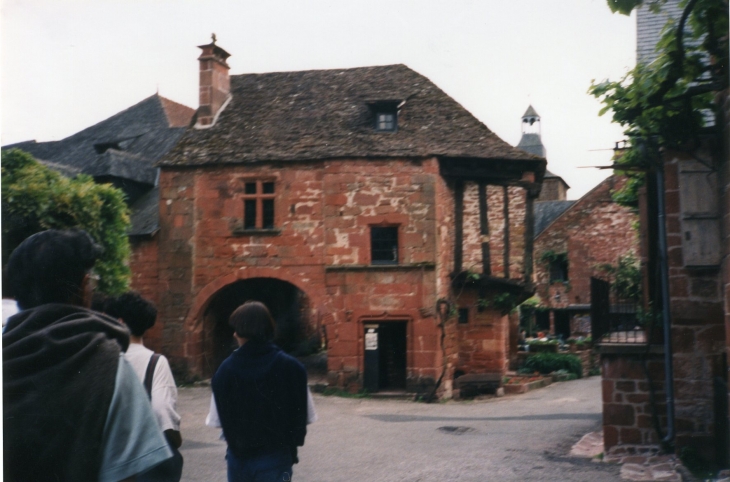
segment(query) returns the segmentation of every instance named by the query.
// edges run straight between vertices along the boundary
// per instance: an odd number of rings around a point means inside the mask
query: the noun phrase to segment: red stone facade
[[[152,301],[153,303],[158,304],[160,298],[158,288],[158,246],[156,237],[138,236],[130,237],[131,255],[129,262],[132,276],[131,281],[131,289],[140,293],[143,297]],[[162,343],[162,331],[160,323],[156,323],[154,327],[149,330],[145,333],[145,344],[152,349],[160,351]]]
[[[657,423],[665,434],[667,424],[666,415],[666,402],[663,354],[655,351],[649,354],[644,346],[643,353],[638,350],[631,354],[626,353],[601,356],[602,377],[603,417],[604,445],[607,453],[625,453],[643,446],[658,445],[660,441],[655,428]]]
[[[727,299],[724,295],[722,262],[728,252],[721,242],[722,212],[728,211],[719,204],[722,195],[717,182],[723,178],[710,166],[717,165],[708,142],[705,148],[689,153],[663,152],[665,183],[666,220],[670,303],[672,364],[673,374],[675,443],[678,451],[691,446],[704,460],[723,460],[718,450],[727,434],[727,411],[719,408],[716,400],[726,396],[726,327]],[[618,439],[612,436],[606,439],[607,451],[614,442],[617,447],[630,443],[620,436],[622,425],[606,415],[612,410],[624,413],[633,402],[615,399],[609,403],[606,389],[624,382],[646,383],[647,379],[634,359],[642,359],[649,350],[665,349],[661,342],[651,335],[650,341],[657,341],[655,345],[643,345],[626,354],[616,347],[607,346],[601,347],[603,367],[636,365],[636,370],[603,372],[604,380],[615,379],[615,385],[604,381],[604,423],[610,434],[619,432]],[[658,260],[650,226],[657,214],[650,214],[655,193],[650,183],[646,193],[642,198],[642,262],[645,272],[645,287],[649,292],[649,299],[654,299],[659,281],[651,268]],[[666,433],[666,409],[663,389],[658,387],[656,413],[661,419],[662,430]],[[656,377],[665,363],[657,358],[653,384],[662,388],[665,381]],[[650,436],[648,427],[639,443],[652,444],[657,442],[656,436]]]
[[[715,393],[714,382],[715,376],[724,379],[726,349],[724,305],[721,288],[722,280],[719,251],[715,257],[714,266],[697,267],[690,265],[691,259],[686,252],[694,249],[687,237],[696,236],[690,219],[685,213],[690,203],[691,180],[686,174],[696,166],[696,157],[713,159],[709,152],[699,151],[692,155],[669,152],[665,154],[667,229],[672,326],[675,403],[676,442],[678,446],[691,445],[697,448],[707,460],[714,458],[715,430],[714,397]],[[716,186],[712,191],[699,193],[704,199],[718,197]],[[708,248],[702,255],[712,255],[711,251],[720,249],[719,240],[713,240],[714,248]],[[710,237],[719,235],[718,231],[701,228]],[[719,226],[719,219],[711,221]]]
[[[294,286],[306,296],[306,318],[312,330],[322,329],[326,340],[330,382],[351,388],[363,386],[365,330],[372,323],[405,322],[406,375],[409,387],[430,386],[444,374],[441,390],[448,397],[454,373],[505,373],[509,340],[508,318],[499,308],[478,306],[478,298],[486,299],[501,290],[494,288],[479,292],[473,287],[452,288],[455,218],[454,184],[441,177],[437,158],[423,159],[349,159],[305,162],[285,166],[269,163],[250,166],[224,166],[183,169],[163,168],[160,179],[159,287],[163,344],[177,370],[192,376],[210,376],[215,367],[210,338],[224,321],[212,315],[218,292],[240,280],[275,279]],[[477,184],[465,183],[463,209],[464,271],[483,272],[482,243],[490,243],[491,273],[504,279],[505,260],[509,263],[509,278],[521,284],[525,276],[527,189],[519,180],[512,186],[487,186],[489,235],[481,234]],[[249,232],[242,230],[244,185],[260,178],[275,183],[274,229]],[[372,264],[370,230],[374,226],[395,226],[398,231],[398,264],[386,266]],[[467,323],[459,323],[456,315],[460,307],[468,311]],[[505,213],[509,219],[509,238],[505,244]],[[511,247],[505,257],[504,245]]]
[[[629,209],[613,202],[611,194],[623,186],[624,179],[612,176],[603,181],[569,208],[535,238],[535,274],[537,290],[541,305],[551,310],[567,310],[571,317],[571,333],[586,334],[583,327],[578,326],[577,319],[588,314],[591,301],[590,290],[590,277],[605,278],[607,274],[599,268],[604,264],[616,265],[619,257],[631,254],[638,258],[638,232],[636,226],[639,217]],[[568,267],[568,282],[550,282],[550,264],[541,258],[546,252],[567,253]]]

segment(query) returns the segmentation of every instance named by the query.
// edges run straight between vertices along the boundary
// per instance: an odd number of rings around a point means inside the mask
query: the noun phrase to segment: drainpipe
[[[675,435],[674,418],[674,399],[671,326],[668,264],[668,255],[666,231],[666,216],[664,170],[661,154],[655,151],[658,156],[659,164],[656,170],[657,194],[659,259],[662,306],[662,314],[664,341],[665,381],[667,416],[667,433],[661,443],[669,453],[674,453],[674,439]]]

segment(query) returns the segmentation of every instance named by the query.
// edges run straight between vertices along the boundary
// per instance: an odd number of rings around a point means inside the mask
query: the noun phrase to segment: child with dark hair
[[[229,323],[234,329],[234,337],[240,347],[220,365],[212,381],[213,396],[206,425],[223,428],[223,434],[228,444],[227,461],[229,482],[291,480],[293,464],[298,462],[297,447],[304,444],[306,425],[316,420],[312,398],[307,386],[307,374],[302,364],[272,343],[275,331],[275,323],[265,305],[256,301],[249,301],[238,307],[230,316]]]
[[[166,438],[175,457],[146,473],[136,476],[139,482],[153,481],[164,481],[177,482],[181,479],[183,459],[178,450],[182,443],[180,432],[180,415],[176,412],[177,388],[168,361],[165,356],[155,353],[144,346],[143,337],[146,331],[153,327],[157,318],[157,310],[154,304],[136,292],[131,291],[114,298],[107,299],[103,306],[104,313],[119,320],[128,327],[131,333],[129,347],[124,355],[132,367],[147,391],[159,426]]]

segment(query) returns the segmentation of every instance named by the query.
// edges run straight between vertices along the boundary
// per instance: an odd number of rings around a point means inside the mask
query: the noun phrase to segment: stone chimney
[[[216,45],[216,37],[213,33],[211,44],[198,46],[203,51],[199,57],[200,67],[199,108],[196,127],[204,128],[212,126],[219,111],[230,98],[230,90],[229,67],[226,61],[230,54],[223,49]]]

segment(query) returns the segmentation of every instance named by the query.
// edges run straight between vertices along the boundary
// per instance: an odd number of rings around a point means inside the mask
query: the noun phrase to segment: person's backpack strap
[[[151,399],[152,385],[153,378],[156,366],[159,359],[160,355],[154,352],[150,359],[146,370],[144,382],[143,381],[144,386],[149,398]]]

